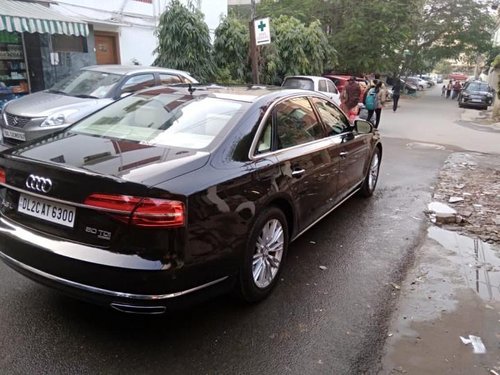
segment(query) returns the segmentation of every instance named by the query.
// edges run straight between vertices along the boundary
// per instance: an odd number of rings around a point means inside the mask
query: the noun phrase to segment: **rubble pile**
[[[486,242],[493,243],[500,243],[500,155],[491,155],[471,153],[453,153],[447,160],[440,173],[433,197],[434,201],[443,203],[451,208],[451,212],[455,211],[452,217],[445,215],[441,216],[429,209],[430,219],[439,224],[445,225],[469,235],[479,238]]]

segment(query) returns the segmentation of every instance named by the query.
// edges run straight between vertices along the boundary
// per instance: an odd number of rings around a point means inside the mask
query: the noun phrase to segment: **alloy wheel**
[[[267,287],[272,283],[278,272],[281,264],[284,250],[284,230],[280,221],[273,218],[266,222],[257,238],[253,257],[252,270],[253,280],[256,286],[262,289]]]
[[[371,163],[368,178],[368,186],[370,191],[373,191],[375,187],[378,178],[379,170],[379,153],[376,152],[373,157]]]

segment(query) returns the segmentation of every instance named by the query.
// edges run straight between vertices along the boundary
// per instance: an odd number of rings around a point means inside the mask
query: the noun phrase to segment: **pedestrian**
[[[348,81],[348,83],[345,87],[341,99],[341,109],[346,113],[350,120],[352,120],[357,116],[358,112],[358,105],[361,93],[361,89],[354,76],[351,76]]]
[[[444,97],[446,92],[446,85],[443,85],[442,88],[442,92],[441,96]]]
[[[386,98],[386,93],[383,87],[383,83],[379,80],[375,87],[370,89],[366,97],[365,103],[368,113],[367,121],[370,121],[374,113],[376,114],[376,120],[374,126],[376,128],[378,128],[380,122],[382,107],[383,109]]]
[[[453,85],[452,82],[452,80],[450,80],[446,87],[446,99],[450,98],[451,93]]]
[[[452,95],[451,99],[453,100],[457,98],[459,95],[462,89],[462,87],[461,83],[457,80],[454,84],[452,88]]]
[[[401,87],[401,81],[399,77],[396,77],[392,88],[393,106],[393,112],[397,112],[396,111],[398,107],[398,102],[400,97]]]

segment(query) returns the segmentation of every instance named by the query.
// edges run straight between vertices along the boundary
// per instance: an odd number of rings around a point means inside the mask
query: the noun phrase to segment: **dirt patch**
[[[488,243],[500,243],[500,155],[490,155],[474,153],[453,153],[447,160],[439,175],[433,197],[435,201],[447,204],[457,211],[459,219],[457,224],[446,224],[446,229],[457,230],[462,233],[477,237]]]

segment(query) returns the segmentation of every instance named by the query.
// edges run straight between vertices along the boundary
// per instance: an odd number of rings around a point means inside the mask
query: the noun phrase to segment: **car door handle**
[[[343,158],[344,158],[350,153],[346,151],[342,151],[344,152],[340,152],[339,156]]]
[[[300,177],[305,173],[305,169],[296,169],[292,171],[291,175],[296,178]]]

